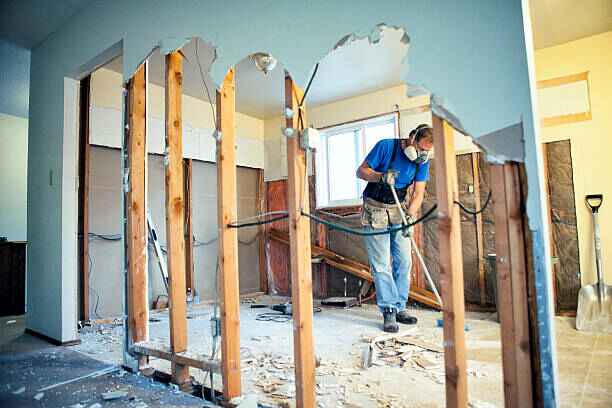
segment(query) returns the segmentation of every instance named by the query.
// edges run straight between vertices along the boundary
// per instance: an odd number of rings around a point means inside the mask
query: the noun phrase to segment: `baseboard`
[[[26,328],[24,333],[34,336],[56,346],[71,346],[81,344],[81,339],[76,339],[64,342],[62,342],[43,334],[28,328]]]

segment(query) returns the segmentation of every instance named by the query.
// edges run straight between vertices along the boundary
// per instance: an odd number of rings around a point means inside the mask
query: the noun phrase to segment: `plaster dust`
[[[385,343],[373,365],[365,370],[361,369],[362,350],[370,339],[381,334],[379,313],[373,304],[347,310],[325,308],[314,317],[314,334],[316,355],[320,362],[317,372],[317,399],[321,407],[444,407],[444,383],[443,354],[401,342]],[[293,357],[292,321],[282,323],[257,321],[255,316],[270,309],[252,309],[244,300],[241,309],[242,382],[244,395],[256,394],[261,402],[275,407],[295,397]],[[470,329],[467,333],[470,396],[473,402],[484,402],[498,406],[503,405],[498,324],[487,319],[488,315],[470,315],[468,322]],[[74,348],[92,357],[116,365],[122,361],[122,325],[118,322],[81,331],[82,343]],[[211,305],[197,305],[189,313],[189,351],[209,355],[211,350],[210,329]],[[423,343],[442,347],[442,329],[435,326],[440,313],[414,307],[412,311],[420,320],[416,329],[403,325],[402,330]],[[150,341],[169,343],[167,311],[151,312]],[[152,358],[150,365],[166,372],[171,371],[168,362]],[[284,302],[286,298],[262,296],[255,302],[268,304]],[[190,374],[208,386],[210,382],[202,371],[191,369]],[[221,378],[215,375],[215,387],[221,388]]]
[[[379,313],[373,304],[346,310],[326,308],[314,315],[314,336],[316,355],[320,363],[317,369],[317,398],[320,407],[412,407],[431,408],[444,406],[443,354],[412,345],[401,339],[385,342],[375,349],[376,355],[371,368],[361,369],[363,350],[374,337],[381,335]],[[289,300],[281,297],[262,296],[241,301],[241,360],[243,395],[255,394],[261,403],[271,406],[280,406],[282,402],[295,399],[292,326],[291,321],[281,323],[257,321],[255,316],[270,309],[251,309],[250,303],[275,304]],[[612,406],[612,379],[607,370],[612,361],[612,335],[596,335],[575,331],[573,318],[557,317],[556,332],[560,370],[560,407]],[[503,401],[500,330],[495,313],[466,312],[466,322],[469,328],[466,333],[469,397],[473,407],[502,407]],[[110,323],[81,330],[81,344],[73,348],[103,362],[117,365],[122,362],[122,330],[121,319]],[[199,304],[189,311],[189,351],[210,355],[210,321],[212,304]],[[435,326],[440,313],[412,306],[410,311],[420,319],[416,328],[402,325],[402,331],[420,344],[430,345],[434,349],[442,345],[442,329]],[[151,340],[169,344],[168,311],[153,311],[149,325]],[[170,365],[165,360],[151,359],[151,366],[170,373]],[[209,386],[209,381],[201,370],[189,369],[196,380]],[[221,377],[215,376],[215,388],[221,389]]]

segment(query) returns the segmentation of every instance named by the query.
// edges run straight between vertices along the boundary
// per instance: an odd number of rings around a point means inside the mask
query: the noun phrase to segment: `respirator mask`
[[[418,150],[414,145],[409,145],[403,150],[408,159],[417,163],[418,164],[426,164],[429,160],[433,158],[433,150]]]
[[[418,164],[424,164],[433,158],[433,150],[423,150],[417,149],[416,145],[410,144],[403,151],[407,158],[412,161]],[[431,127],[428,125],[420,125],[413,131],[414,133],[410,138],[412,142],[416,141],[420,131]]]

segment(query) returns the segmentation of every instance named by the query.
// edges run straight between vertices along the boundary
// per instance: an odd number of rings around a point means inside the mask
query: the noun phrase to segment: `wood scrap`
[[[351,274],[367,282],[373,282],[369,266],[349,258],[336,253],[328,249],[311,244],[311,257],[322,258],[322,261],[335,268]],[[411,286],[409,293],[409,298],[437,310],[441,310],[441,306],[436,299],[434,294],[428,290]],[[272,229],[269,233],[269,239],[289,245],[289,238],[287,232]]]

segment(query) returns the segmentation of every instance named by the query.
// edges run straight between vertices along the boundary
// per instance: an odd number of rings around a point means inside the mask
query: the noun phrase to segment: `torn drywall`
[[[486,153],[487,160],[492,163],[501,164],[507,161],[523,162],[525,158],[523,132],[523,123],[518,123],[479,137],[472,140]]]

